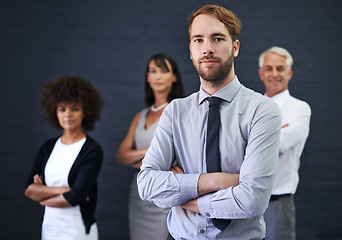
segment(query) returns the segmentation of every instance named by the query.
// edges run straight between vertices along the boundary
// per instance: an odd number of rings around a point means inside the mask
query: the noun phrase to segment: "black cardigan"
[[[68,183],[71,188],[70,191],[63,194],[66,200],[73,206],[80,205],[80,209],[85,227],[86,233],[90,232],[91,225],[95,222],[95,212],[97,197],[97,178],[102,164],[103,154],[102,148],[95,140],[88,136],[76,159],[72,166],[68,176]],[[33,176],[37,174],[43,177],[44,185],[45,183],[45,179],[44,172],[46,164],[58,138],[59,137],[48,140],[44,143],[37,154],[35,161],[27,181],[27,187],[33,183]],[[89,201],[85,201],[87,197],[89,197]]]

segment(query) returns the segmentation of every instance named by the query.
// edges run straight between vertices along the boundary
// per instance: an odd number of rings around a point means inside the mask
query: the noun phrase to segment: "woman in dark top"
[[[46,118],[52,126],[63,131],[61,136],[48,140],[43,144],[38,152],[28,179],[25,195],[33,200],[38,202],[45,207],[44,219],[42,226],[42,239],[64,239],[98,239],[98,233],[94,215],[97,197],[97,177],[101,167],[103,155],[101,147],[95,140],[88,136],[86,132],[93,129],[96,120],[100,119],[100,114],[103,102],[99,93],[89,82],[78,76],[64,76],[51,83],[45,85],[41,98],[41,107]]]

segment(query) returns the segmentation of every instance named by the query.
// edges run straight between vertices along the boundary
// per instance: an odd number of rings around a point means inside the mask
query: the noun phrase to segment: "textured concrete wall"
[[[43,121],[38,102],[42,85],[64,74],[79,74],[91,81],[103,95],[105,103],[101,121],[97,123],[95,132],[89,132],[104,148],[104,163],[99,179],[99,198],[97,212],[100,239],[128,239],[127,212],[128,189],[134,170],[115,164],[115,154],[128,129],[131,120],[136,112],[143,107],[143,76],[147,59],[153,54],[164,51],[175,57],[180,67],[187,94],[197,91],[199,87],[198,77],[189,58],[187,28],[187,19],[193,9],[212,2],[191,0],[187,1],[136,0],[114,1],[108,0],[88,1],[1,0],[0,5],[0,160],[1,164],[0,173],[0,239],[39,239],[43,208],[36,203],[24,197],[25,181],[36,152],[43,141],[58,134]],[[296,195],[297,213],[297,239],[342,239],[342,178],[340,173],[342,165],[341,156],[341,112],[342,70],[341,43],[342,2],[337,0],[267,1],[219,1],[219,3],[238,14],[244,25],[240,36],[241,50],[236,62],[236,72],[242,84],[263,93],[263,86],[257,75],[257,59],[261,51],[273,45],[285,46],[294,56],[294,76],[290,83],[290,90],[293,95],[308,102],[312,109],[311,132],[303,154],[300,175],[300,184]]]

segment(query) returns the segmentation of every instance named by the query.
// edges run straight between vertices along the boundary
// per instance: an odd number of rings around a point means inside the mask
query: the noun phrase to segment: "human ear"
[[[289,71],[289,80],[292,78],[293,72],[292,68],[290,68]]]
[[[262,71],[259,67],[258,71],[259,77],[262,82],[263,80],[263,78]]]
[[[175,74],[173,74],[172,82],[177,82],[177,79]]]
[[[240,43],[238,39],[236,40],[235,40],[233,44],[234,52],[234,57],[237,57],[239,53]]]

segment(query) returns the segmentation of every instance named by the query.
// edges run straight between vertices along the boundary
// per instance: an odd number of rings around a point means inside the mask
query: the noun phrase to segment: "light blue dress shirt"
[[[265,237],[265,224],[263,218],[263,214],[268,205],[278,158],[281,123],[281,116],[279,108],[272,100],[241,85],[236,76],[233,81],[213,95],[223,99],[220,105],[221,124],[220,129],[220,151],[222,172],[240,174],[239,185],[198,197],[197,187],[199,175],[207,172],[205,155],[208,103],[206,99],[211,96],[202,89],[186,98],[173,100],[165,109],[160,119],[149,149],[146,154],[137,180],[140,197],[146,201],[151,201],[160,207],[172,207],[168,217],[168,228],[171,235],[176,239],[232,239],[236,240],[261,239]],[[198,198],[197,203],[201,214],[194,213],[177,206],[194,198]],[[223,232],[212,225],[212,218],[232,219],[231,223]],[[177,164],[184,170],[185,174],[176,174],[168,170],[173,164]]]

